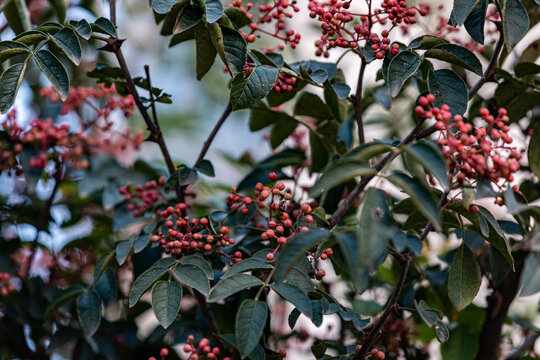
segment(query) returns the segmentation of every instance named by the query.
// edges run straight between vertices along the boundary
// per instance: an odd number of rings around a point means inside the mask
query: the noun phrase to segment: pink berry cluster
[[[182,215],[187,208],[186,203],[179,203],[174,207],[170,206],[161,212],[161,217],[167,229],[165,233],[161,231],[151,237],[152,243],[160,243],[164,252],[168,254],[179,255],[187,253],[202,252],[209,253],[219,248],[228,246],[235,243],[234,239],[229,237],[229,228],[223,225],[216,234],[211,227],[207,218],[197,219]],[[242,254],[238,252],[231,256],[231,258],[241,258]]]
[[[436,122],[435,127],[439,132],[438,143],[442,148],[443,154],[449,164],[451,180],[459,185],[463,184],[466,179],[473,184],[482,176],[501,189],[514,180],[514,175],[519,169],[520,154],[512,144],[513,140],[509,133],[509,119],[504,108],[499,109],[496,116],[491,115],[488,109],[482,108],[479,113],[481,118],[485,124],[475,128],[472,123],[465,122],[461,115],[452,116],[448,106],[444,105],[440,108],[431,106],[436,97],[430,94],[419,98],[416,114],[427,118],[435,117]]]
[[[61,114],[64,115],[75,110],[85,104],[87,104],[95,109],[99,116],[107,117],[110,113],[116,109],[121,109],[126,117],[131,115],[135,107],[134,99],[131,95],[125,96],[118,95],[114,84],[109,89],[102,84],[100,88],[86,87],[83,86],[70,88],[67,99],[62,103]],[[40,95],[49,98],[49,100],[56,103],[61,102],[59,94],[51,87],[40,89]],[[95,106],[100,102],[105,103],[101,106]]]
[[[374,348],[374,349],[371,350],[366,357],[367,358],[384,360],[386,356],[386,355],[384,352]],[[356,348],[357,353],[362,347],[362,345],[357,345]]]
[[[9,295],[11,293],[15,291],[15,287],[14,286],[11,282],[11,278],[10,274],[6,273],[0,273],[0,296],[5,297]]]
[[[277,80],[273,88],[274,92],[291,92],[293,89],[293,87],[296,82],[296,78],[287,74],[282,73],[280,72]]]
[[[365,0],[368,8],[367,13],[357,13],[350,10],[352,0],[329,0],[325,1],[309,0],[310,17],[316,18],[321,22],[322,36],[315,42],[317,56],[329,57],[329,50],[336,47],[358,49],[363,41],[370,43],[377,59],[382,59],[388,52],[392,57],[400,51],[398,46],[390,46],[391,42],[388,37],[391,30],[398,26],[406,27],[416,22],[416,13],[425,16],[428,12],[424,7],[407,7],[407,1],[383,0],[380,8],[372,9],[371,0]],[[389,25],[389,29],[383,30],[380,36],[373,31],[374,24]],[[354,24],[357,18],[359,19],[359,23]]]
[[[160,354],[161,360],[165,360],[165,359],[169,354],[169,350],[167,348],[163,348],[160,350]],[[148,360],[158,360],[154,357],[149,357]]]
[[[188,360],[210,359],[220,359],[220,348],[216,347],[211,348],[209,338],[204,338],[197,344],[194,339],[194,335],[188,335],[187,341],[187,345],[183,347],[184,352],[189,355]],[[222,360],[230,360],[230,357],[223,357]]]
[[[139,184],[134,187],[129,183],[119,189],[119,194],[124,196],[124,201],[128,203],[128,210],[131,211],[134,217],[140,217],[158,202],[166,200],[163,193],[162,188],[166,181],[165,177],[160,177],[157,182],[153,181],[146,182],[144,185]]]
[[[284,42],[277,46],[277,50],[283,50],[288,42],[292,48],[296,48],[301,38],[300,34],[291,29],[286,29],[285,23],[286,19],[292,18],[294,13],[300,10],[296,4],[296,0],[274,0],[266,5],[260,5],[258,9],[260,13],[257,20],[253,20],[254,15],[249,12],[253,9],[253,3],[247,3],[244,8],[242,0],[236,0],[228,6],[242,10],[252,21],[249,25],[251,30],[248,34],[241,32],[246,40],[251,43],[256,41],[257,33],[263,33],[278,39]],[[269,31],[265,29],[265,25],[274,23],[273,29]],[[264,51],[271,52],[276,49],[268,48]]]

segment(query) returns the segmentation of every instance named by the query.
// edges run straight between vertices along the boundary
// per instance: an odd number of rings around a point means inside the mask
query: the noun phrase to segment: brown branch
[[[144,65],[144,69],[146,74],[147,81],[149,89],[149,96],[154,123],[159,130],[159,126],[157,114],[154,100],[154,96],[152,90],[152,85],[151,81],[149,65]]]
[[[200,152],[195,164],[197,164],[204,159],[214,139],[221,127],[232,111],[232,106],[230,102],[227,105],[227,106],[207,139],[204,143],[203,147]]]
[[[496,24],[499,29],[500,36],[497,42],[493,53],[489,63],[482,77],[478,81],[470,90],[468,94],[469,100],[473,98],[478,92],[485,83],[489,81],[494,74],[494,69],[504,44],[504,38],[503,34],[501,30],[501,24]]]
[[[333,227],[340,221],[347,211],[373,178],[389,163],[397,157],[401,152],[399,148],[410,143],[415,140],[425,137],[431,134],[430,132],[421,132],[420,129],[426,119],[420,119],[418,123],[415,127],[400,143],[393,151],[389,153],[372,168],[376,171],[376,173],[362,178],[361,180],[349,194],[347,198],[342,202],[336,211],[329,220],[330,226]]]
[[[363,112],[362,100],[363,82],[365,70],[367,65],[365,59],[361,57],[361,61],[360,72],[358,78],[356,93],[353,98],[353,102],[355,111],[355,118],[357,125],[357,129],[359,141],[360,145],[365,143],[365,138],[363,122],[363,116],[362,112]]]
[[[116,27],[117,27],[116,12],[116,0],[109,0],[110,14],[110,19],[112,24]]]

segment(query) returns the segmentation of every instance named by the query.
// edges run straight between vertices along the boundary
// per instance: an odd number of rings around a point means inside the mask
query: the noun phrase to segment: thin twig
[[[507,360],[516,360],[518,359],[528,351],[534,348],[536,342],[540,335],[540,334],[535,332],[528,335],[520,346],[517,348],[510,354],[504,359]]]
[[[232,111],[232,106],[230,102],[227,105],[227,106],[205,142],[203,146],[195,163],[196,164],[203,160],[207,153],[214,139],[221,127]]]
[[[144,67],[147,79],[149,94],[150,104],[151,102],[152,115],[154,122],[157,128],[159,129],[159,126],[157,114],[154,100],[154,96],[152,90],[152,85],[151,81],[149,65],[145,64]]]
[[[110,19],[115,28],[116,27],[117,27],[116,7],[116,0],[109,0],[110,12]]]
[[[354,106],[355,112],[355,117],[357,125],[358,136],[360,145],[365,143],[365,139],[363,121],[363,114],[362,97],[363,83],[364,75],[366,67],[366,62],[364,58],[361,58],[361,64],[358,79],[356,93],[353,99]]]
[[[497,61],[502,50],[504,43],[504,37],[502,32],[500,29],[500,25],[498,25],[500,36],[497,42],[493,53],[489,63],[482,77],[478,81],[470,90],[468,94],[470,100],[477,94],[480,89],[486,82],[490,80],[494,73],[494,69],[497,63]]]

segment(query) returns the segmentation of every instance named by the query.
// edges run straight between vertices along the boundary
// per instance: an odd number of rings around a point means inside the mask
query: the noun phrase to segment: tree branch
[[[478,92],[483,85],[493,76],[495,67],[498,59],[503,47],[504,43],[504,38],[503,34],[501,30],[501,24],[496,24],[499,30],[500,36],[497,42],[493,53],[489,63],[482,77],[478,81],[470,90],[468,94],[469,100],[473,98]]]
[[[159,124],[155,105],[153,92],[152,89],[152,85],[151,81],[149,65],[144,65],[144,69],[146,74],[147,81],[149,89],[149,96],[154,123],[159,130]]]
[[[204,144],[195,163],[196,164],[203,160],[207,153],[214,139],[221,127],[232,111],[232,106],[230,102],[227,105],[227,106],[216,124]]]
[[[363,112],[362,100],[363,82],[365,70],[367,65],[365,59],[361,57],[361,62],[360,71],[357,84],[356,93],[353,99],[354,106],[355,112],[355,118],[357,125],[358,136],[360,145],[365,143],[365,139],[363,121],[363,116],[362,112]]]

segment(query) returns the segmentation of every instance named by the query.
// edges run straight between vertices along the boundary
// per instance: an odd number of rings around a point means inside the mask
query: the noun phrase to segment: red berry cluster
[[[116,109],[121,109],[126,117],[131,115],[135,107],[134,99],[131,95],[125,96],[118,95],[114,85],[114,83],[109,89],[102,84],[100,88],[86,87],[83,86],[70,88],[67,99],[62,103],[61,114],[64,115],[79,108],[85,103],[96,110],[99,116],[107,117],[110,113]],[[48,97],[50,101],[57,103],[61,101],[59,94],[51,87],[40,89],[40,95],[44,97]],[[99,102],[105,102],[104,106],[99,106]]]
[[[10,274],[6,273],[0,273],[0,296],[5,297],[9,295],[11,293],[15,291],[15,287],[14,286],[11,282],[11,278]]]
[[[273,88],[274,92],[291,92],[293,89],[293,87],[296,82],[296,78],[286,74],[280,72],[277,80]]]
[[[209,253],[218,248],[225,247],[235,243],[235,239],[228,237],[229,228],[225,226],[221,227],[218,233],[215,233],[209,225],[209,220],[206,218],[196,219],[181,215],[185,211],[187,207],[185,203],[179,203],[174,207],[170,206],[161,213],[162,220],[165,222],[165,226],[168,230],[165,234],[161,231],[151,237],[151,241],[155,243],[160,243],[164,252],[168,254],[179,255],[183,253],[203,252]],[[241,253],[237,252],[230,258],[241,258]]]
[[[169,354],[169,350],[167,348],[163,348],[160,350],[160,354],[161,360],[165,360],[165,359]],[[154,357],[151,357],[147,359],[150,360],[158,360]]]
[[[289,43],[292,48],[296,48],[301,38],[300,34],[291,29],[286,30],[285,20],[293,17],[294,13],[300,10],[296,4],[296,0],[274,0],[266,5],[260,5],[258,8],[260,15],[256,21],[253,20],[254,16],[249,11],[254,8],[252,3],[247,3],[245,7],[242,4],[242,0],[236,0],[228,6],[242,10],[252,21],[249,25],[251,32],[248,34],[241,32],[247,42],[256,42],[256,32],[267,34],[284,42],[276,47],[280,50],[283,50],[286,43]],[[273,31],[266,30],[264,24],[275,23]],[[268,48],[264,51],[271,52],[276,49]]]
[[[128,206],[128,210],[131,211],[134,217],[139,217],[145,214],[144,213],[158,202],[166,200],[163,194],[161,187],[165,184],[166,180],[165,177],[160,177],[157,182],[153,181],[146,182],[144,186],[140,184],[134,187],[129,183],[119,189],[119,194],[124,196],[124,201],[129,203]]]
[[[514,173],[518,171],[520,155],[516,148],[511,145],[513,140],[509,133],[508,118],[505,108],[500,108],[496,116],[491,115],[488,109],[484,108],[480,109],[480,115],[486,125],[476,128],[470,123],[465,121],[461,115],[452,116],[447,105],[443,105],[440,109],[432,106],[435,97],[431,95],[419,97],[419,104],[416,108],[416,115],[423,117],[430,118],[434,117],[437,121],[435,126],[439,132],[438,142],[449,165],[451,180],[459,185],[463,185],[464,181],[467,180],[472,183],[483,177],[502,189],[506,185],[514,180]]]
[[[362,41],[370,43],[377,59],[382,59],[388,52],[392,57],[399,52],[399,46],[390,46],[391,42],[388,36],[391,30],[400,25],[406,27],[416,22],[416,13],[425,16],[428,12],[424,7],[407,7],[407,1],[383,0],[380,8],[372,9],[371,0],[366,0],[368,7],[367,13],[356,13],[350,10],[352,0],[331,0],[325,1],[309,0],[310,17],[316,18],[321,22],[322,34],[321,38],[315,42],[317,48],[316,55],[328,57],[330,49],[338,47],[357,49]],[[377,23],[381,25],[391,25],[390,29],[381,31],[381,37],[372,31],[373,27]],[[350,28],[350,26],[357,17],[361,21]]]
[[[187,342],[183,349],[185,353],[189,354],[188,360],[211,359],[219,359],[220,351],[219,347],[211,347],[210,342],[208,338],[203,338],[199,343],[195,343],[193,335],[188,335]],[[225,357],[221,360],[230,360],[230,357]]]

